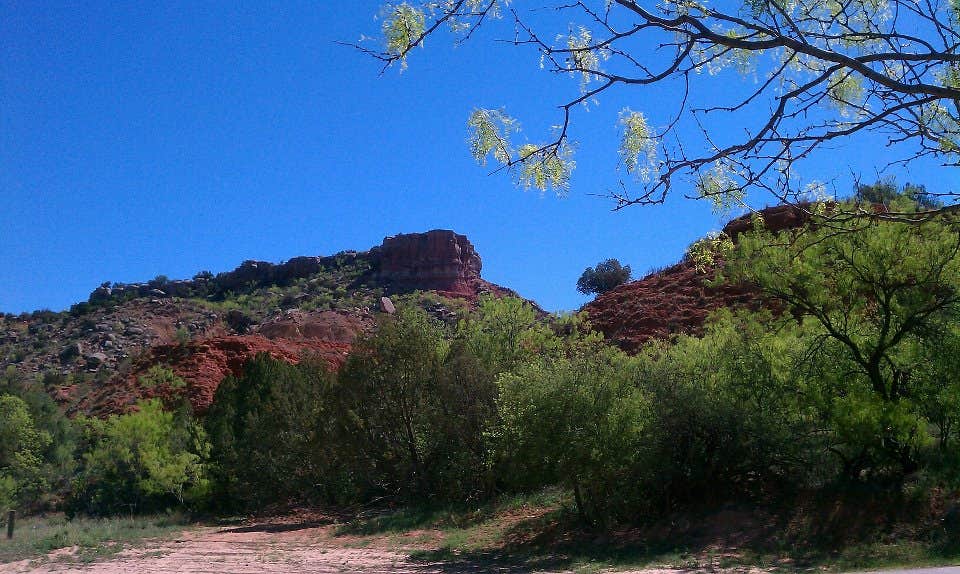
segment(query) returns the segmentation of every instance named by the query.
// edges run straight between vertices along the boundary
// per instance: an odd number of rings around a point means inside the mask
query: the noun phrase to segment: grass
[[[80,561],[89,562],[111,556],[128,546],[145,539],[159,538],[183,531],[188,525],[186,518],[178,514],[106,518],[87,518],[79,517],[69,520],[62,515],[52,515],[45,517],[26,517],[17,520],[13,540],[5,539],[5,530],[0,542],[0,563],[43,557],[52,551],[64,548],[77,547],[76,556]]]

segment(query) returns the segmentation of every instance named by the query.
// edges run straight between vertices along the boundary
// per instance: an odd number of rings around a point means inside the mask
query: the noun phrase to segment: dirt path
[[[107,560],[84,564],[70,551],[58,551],[39,561],[29,560],[0,565],[0,574],[160,574],[173,573],[218,574],[321,574],[344,573],[391,574],[462,574],[488,572],[516,574],[534,571],[529,568],[453,561],[440,563],[412,561],[400,548],[408,546],[402,538],[409,538],[417,546],[428,545],[432,535],[430,531],[407,534],[399,539],[367,539],[333,536],[331,526],[272,526],[261,527],[221,528],[206,527],[186,532],[175,539],[150,543],[138,548],[126,550]]]

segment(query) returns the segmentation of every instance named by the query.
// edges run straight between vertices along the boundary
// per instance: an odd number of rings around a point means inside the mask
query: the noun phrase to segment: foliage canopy
[[[855,0],[850,2],[750,0],[739,3],[711,3],[692,0],[590,0],[531,6],[508,0],[418,0],[383,6],[382,47],[356,46],[389,66],[407,66],[408,58],[431,37],[448,28],[457,42],[480,41],[476,30],[507,19],[509,43],[538,53],[542,69],[572,78],[575,88],[559,101],[560,116],[551,135],[533,143],[514,144],[520,123],[503,109],[476,109],[469,118],[472,154],[483,164],[488,157],[513,172],[521,186],[566,192],[574,165],[572,132],[576,110],[595,104],[616,90],[661,86],[676,94],[674,109],[621,110],[615,124],[620,133],[617,150],[623,168],[636,182],[611,194],[618,207],[664,202],[677,175],[690,176],[699,196],[724,203],[742,201],[745,188],[763,189],[782,201],[793,202],[821,193],[819,185],[800,186],[797,164],[835,140],[871,134],[902,150],[898,164],[929,156],[951,166],[960,165],[960,53],[960,4],[945,1]],[[744,126],[737,136],[717,126]],[[700,132],[697,142],[674,136]],[[956,189],[941,194],[952,201],[960,198]]]
[[[836,449],[853,475],[865,466],[875,467],[884,458],[908,472],[916,468],[915,456],[926,435],[926,423],[916,406],[949,385],[949,378],[926,381],[936,389],[921,389],[922,373],[929,375],[930,356],[954,337],[960,314],[960,231],[948,222],[930,221],[919,224],[851,220],[801,232],[782,232],[778,237],[761,231],[742,236],[725,269],[736,279],[755,284],[768,296],[781,302],[811,333],[810,361],[821,364],[846,364],[847,373],[827,395],[842,434],[859,435],[854,449]],[[898,197],[892,201],[894,208],[908,212],[912,207],[908,198]],[[863,439],[873,437],[873,444]]]

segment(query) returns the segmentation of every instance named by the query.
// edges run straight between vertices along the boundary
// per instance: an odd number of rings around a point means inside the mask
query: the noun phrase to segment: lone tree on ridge
[[[577,282],[577,289],[580,293],[587,294],[595,293],[600,294],[605,293],[629,281],[632,273],[630,266],[624,266],[616,259],[608,259],[592,267],[585,269]]]

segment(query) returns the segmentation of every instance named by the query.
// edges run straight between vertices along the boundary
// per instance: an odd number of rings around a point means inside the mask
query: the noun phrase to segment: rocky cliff
[[[390,237],[368,251],[346,251],[330,256],[300,256],[281,263],[246,260],[234,270],[217,274],[202,272],[188,280],[169,280],[161,276],[151,281],[129,284],[105,283],[91,293],[89,300],[64,313],[40,312],[18,316],[0,315],[0,373],[11,367],[22,377],[44,377],[48,391],[72,411],[106,414],[127,409],[140,398],[161,394],[165,390],[143,388],[138,378],[155,364],[169,367],[188,383],[185,392],[197,410],[205,410],[224,375],[238,373],[245,361],[261,351],[292,362],[311,354],[337,369],[357,336],[375,330],[378,315],[394,311],[393,297],[407,297],[407,303],[419,301],[428,312],[445,321],[457,321],[460,310],[473,304],[480,294],[513,295],[517,293],[481,279],[481,258],[467,237],[445,229]]]
[[[396,290],[433,290],[460,296],[475,296],[480,277],[482,262],[474,247],[466,237],[447,230],[435,230],[424,233],[398,235],[385,238],[381,246],[371,251],[371,255],[376,259],[379,269],[379,278]]]
[[[366,273],[355,280],[373,282],[393,293],[427,290],[444,292],[452,296],[475,297],[478,292],[492,287],[481,279],[482,260],[467,237],[448,230],[433,230],[423,233],[402,234],[386,237],[380,246],[362,252],[345,251],[332,256],[300,256],[278,264],[262,261],[247,260],[235,269],[214,275],[203,271],[190,280],[169,280],[162,277],[142,283],[105,283],[91,293],[88,302],[94,304],[138,298],[155,298],[170,297],[193,298],[200,297],[215,298],[244,293],[269,286],[285,286],[330,270],[345,267],[361,267]]]

